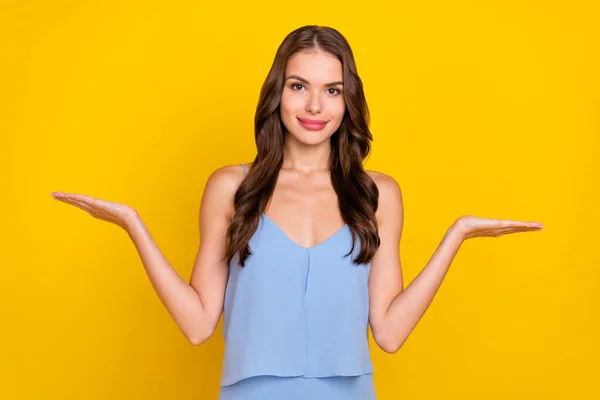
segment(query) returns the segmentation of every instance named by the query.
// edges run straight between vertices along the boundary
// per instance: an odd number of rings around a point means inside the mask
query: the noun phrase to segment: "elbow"
[[[377,343],[379,346],[379,348],[389,354],[393,354],[398,352],[402,346],[401,344],[391,343]]]
[[[189,343],[194,346],[197,346],[205,342],[206,341],[199,338],[193,337],[187,337]]]
[[[380,349],[389,354],[393,354],[399,351],[405,341],[395,340],[389,337],[378,337],[374,336],[375,340]]]
[[[187,339],[190,344],[194,346],[198,346],[202,344],[207,341],[210,337],[211,336],[186,336]]]
[[[198,346],[206,342],[213,335],[214,331],[210,331],[212,332],[207,332],[188,334],[185,335],[189,343],[194,346]]]
[[[401,345],[391,344],[388,345],[380,346],[384,352],[388,353],[389,354],[393,354],[397,352],[398,352],[401,347]]]
[[[193,321],[193,324],[186,325],[184,330],[184,326],[180,326],[181,330],[188,341],[191,345],[196,346],[203,344],[207,341],[212,337],[216,330],[218,321],[207,321],[206,318],[198,318]]]

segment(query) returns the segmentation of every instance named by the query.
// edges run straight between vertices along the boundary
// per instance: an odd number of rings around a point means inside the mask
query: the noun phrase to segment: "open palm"
[[[87,212],[94,217],[98,219],[113,223],[125,229],[132,218],[137,215],[137,211],[131,207],[127,205],[108,201],[81,194],[60,192],[52,192],[51,196],[55,199],[73,205]]]
[[[541,222],[532,222],[483,218],[467,215],[459,218],[456,223],[462,231],[465,239],[477,237],[487,237],[491,236],[496,237],[513,233],[531,231],[538,231],[545,227]]]

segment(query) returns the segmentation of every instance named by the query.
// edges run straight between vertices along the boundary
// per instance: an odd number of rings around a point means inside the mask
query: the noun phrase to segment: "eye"
[[[336,95],[342,94],[341,93],[341,91],[339,89],[335,88],[330,88],[326,90],[331,94]],[[304,87],[304,85],[302,84],[297,83],[293,83],[289,86],[292,90],[296,91],[300,90],[295,88],[297,87]],[[333,93],[330,92],[329,91],[333,90],[335,92]]]

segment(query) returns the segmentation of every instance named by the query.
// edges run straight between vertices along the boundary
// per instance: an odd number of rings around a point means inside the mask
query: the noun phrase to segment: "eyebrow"
[[[297,75],[291,75],[286,78],[286,81],[290,79],[296,79],[306,84],[309,84],[308,80],[305,79]],[[327,84],[325,85],[328,86],[343,85],[343,81],[335,81]]]

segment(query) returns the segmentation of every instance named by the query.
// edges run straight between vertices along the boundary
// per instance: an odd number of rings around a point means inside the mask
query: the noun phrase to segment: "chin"
[[[306,130],[301,126],[293,131],[288,131],[287,135],[293,136],[295,140],[301,143],[308,145],[316,145],[329,140],[329,139],[333,133],[329,130],[319,130],[321,131]]]

